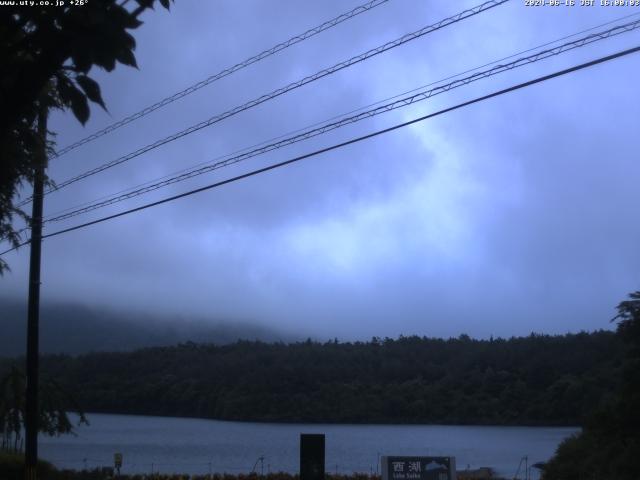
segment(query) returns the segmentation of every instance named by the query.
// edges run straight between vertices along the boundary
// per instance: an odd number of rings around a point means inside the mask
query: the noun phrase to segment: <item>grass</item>
[[[299,475],[280,472],[261,476],[257,474],[240,474],[236,475],[226,474],[198,475],[161,474],[138,474],[115,476],[120,480],[299,480]],[[108,472],[98,469],[78,471],[74,470],[58,470],[49,463],[41,460],[38,465],[38,480],[109,480],[113,479]],[[15,454],[0,452],[0,480],[24,480],[24,458],[22,454]],[[325,480],[380,480],[380,476],[372,476],[364,474],[342,475],[326,474]]]

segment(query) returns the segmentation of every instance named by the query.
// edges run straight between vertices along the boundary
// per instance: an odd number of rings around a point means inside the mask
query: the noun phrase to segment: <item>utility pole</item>
[[[38,400],[39,366],[39,321],[40,299],[40,278],[44,179],[47,160],[47,120],[48,110],[44,102],[40,109],[37,126],[41,144],[36,161],[33,184],[33,190],[31,228],[27,331],[26,366],[26,404],[25,427],[25,480],[37,480],[38,444]]]

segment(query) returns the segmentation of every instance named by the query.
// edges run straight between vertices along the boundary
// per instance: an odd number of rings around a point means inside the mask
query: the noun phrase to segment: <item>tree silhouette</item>
[[[20,445],[22,428],[23,424],[25,404],[25,377],[14,365],[0,383],[0,432],[2,435],[2,442],[1,446],[3,450],[18,451]]]
[[[125,7],[130,0],[124,0],[119,4],[114,0],[100,0],[72,6],[70,1],[63,6],[25,6],[0,9],[0,64],[3,68],[0,77],[0,177],[0,241],[7,240],[15,247],[21,242],[20,234],[11,226],[15,215],[28,221],[28,215],[13,203],[20,186],[25,182],[32,183],[35,175],[36,160],[43,141],[36,128],[38,114],[44,108],[70,109],[81,123],[85,124],[90,115],[89,101],[106,108],[98,83],[88,75],[92,67],[97,66],[109,72],[115,68],[117,63],[137,67],[134,51],[136,43],[129,31],[137,29],[142,23],[138,18],[142,12],[154,6],[156,0],[136,0],[131,11]],[[7,263],[0,258],[0,275],[8,268]],[[170,0],[158,0],[164,8],[169,8]]]
[[[637,480],[640,469],[640,290],[629,294],[630,299],[622,302],[617,306],[618,313],[611,321],[618,321],[617,335],[627,344],[618,393],[608,404],[589,418],[582,433],[567,440],[560,445],[554,457],[549,463],[543,476],[544,480],[576,480],[588,478],[627,480]]]
[[[24,373],[14,365],[0,381],[0,434],[2,438],[0,446],[2,450],[17,452],[21,450],[22,446],[26,403],[25,399],[26,379]],[[73,433],[73,425],[68,415],[71,410],[79,415],[78,424],[88,423],[84,413],[73,398],[53,380],[46,380],[41,382],[40,389],[39,422],[39,432],[51,436]]]

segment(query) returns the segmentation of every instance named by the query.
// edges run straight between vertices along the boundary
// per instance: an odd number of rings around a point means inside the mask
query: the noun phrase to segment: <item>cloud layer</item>
[[[637,119],[640,98],[634,76],[640,58],[631,56],[460,110],[281,169],[136,214],[48,240],[43,251],[43,298],[145,310],[152,313],[177,312],[219,319],[242,319],[324,337],[359,338],[400,334],[502,336],[541,332],[558,333],[607,327],[617,302],[640,285],[640,227],[634,214],[640,200]],[[521,2],[511,2],[317,82],[47,197],[46,212],[52,213],[173,172],[529,48],[632,13],[633,9],[525,7]],[[211,3],[178,1],[170,14],[160,11],[149,14],[137,35],[139,71],[121,68],[109,76],[97,71],[111,115],[95,111],[85,131],[68,115],[54,114],[51,123],[60,147],[358,4],[354,2],[255,2]],[[396,0],[238,73],[52,163],[50,173],[58,182],[309,74],[471,6],[473,2]],[[637,44],[640,34],[634,32],[464,87],[424,102],[157,192],[50,227],[49,231],[177,193],[404,121],[507,86]],[[7,256],[14,272],[1,279],[3,289],[16,298],[25,298],[29,249]]]

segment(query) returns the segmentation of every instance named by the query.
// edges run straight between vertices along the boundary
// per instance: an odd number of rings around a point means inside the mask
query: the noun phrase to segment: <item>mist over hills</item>
[[[125,312],[98,307],[88,307],[77,303],[42,303],[40,314],[40,353],[56,353],[79,354],[95,351],[125,351],[148,347],[172,345],[190,341],[222,345],[242,340],[280,341],[289,342],[298,340],[302,337],[247,322],[242,323],[189,317],[163,316],[141,313]],[[0,297],[0,356],[13,357],[24,354],[26,341],[27,302]]]

